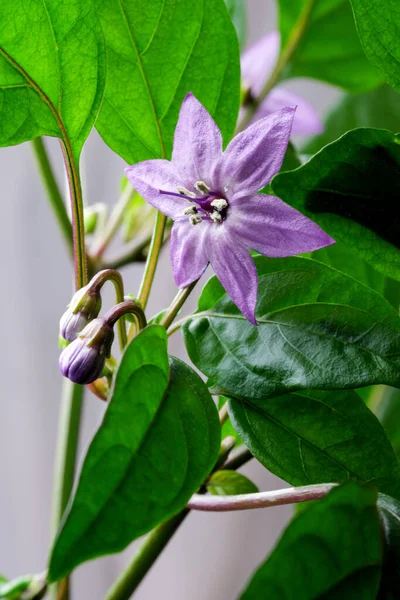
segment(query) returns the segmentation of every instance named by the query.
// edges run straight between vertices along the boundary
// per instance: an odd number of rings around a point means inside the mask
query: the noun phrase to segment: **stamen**
[[[178,186],[177,189],[179,193],[179,194],[190,197],[191,198],[196,198],[196,194],[193,192],[191,192],[186,188],[182,186]]]
[[[221,198],[216,198],[211,202],[211,206],[217,211],[220,212],[227,208],[228,204],[226,200]]]
[[[198,181],[196,182],[195,182],[194,186],[196,190],[203,194],[207,194],[210,192],[210,188],[202,181]]]
[[[200,215],[196,214],[195,215],[191,215],[189,216],[189,220],[192,225],[196,225],[202,222],[202,218]]]
[[[215,211],[210,214],[210,216],[211,220],[215,223],[221,223],[222,221],[222,217],[220,213],[216,211]]]
[[[184,209],[183,214],[186,215],[193,215],[197,214],[197,209],[195,205],[192,205]]]

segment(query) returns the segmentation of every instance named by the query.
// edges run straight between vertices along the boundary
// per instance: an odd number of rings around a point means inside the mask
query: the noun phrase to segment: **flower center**
[[[210,190],[207,184],[202,181],[196,181],[193,186],[196,192],[192,192],[182,186],[177,186],[177,193],[161,190],[158,192],[166,195],[180,197],[191,202],[183,211],[183,216],[187,216],[192,225],[198,224],[205,220],[215,224],[220,224],[226,219],[229,203],[221,193]]]

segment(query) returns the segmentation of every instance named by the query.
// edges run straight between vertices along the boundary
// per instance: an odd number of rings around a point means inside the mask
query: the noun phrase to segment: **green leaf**
[[[372,64],[381,72],[385,79],[400,92],[400,6],[397,0],[354,0],[350,0],[353,9],[358,31],[364,51]]]
[[[246,320],[224,291],[215,276],[206,284],[199,301],[199,312],[188,319],[182,329],[190,358],[199,369],[210,378],[209,385],[217,388],[221,394],[249,399],[260,400],[270,396],[306,388],[329,389],[354,388],[379,383],[400,387],[400,320],[395,310],[378,294],[351,278],[321,263],[305,258],[270,259],[260,256],[255,258],[259,279],[259,295],[256,313],[259,325],[257,329]]]
[[[366,91],[382,83],[383,78],[369,62],[365,56],[358,37],[350,5],[348,0],[279,0],[279,27],[281,35],[281,58],[289,55],[290,59],[284,77],[310,77],[333,84],[354,92]]]
[[[292,485],[306,485],[328,482],[343,482],[352,479],[371,483],[384,493],[400,498],[400,467],[393,449],[379,421],[354,391],[323,392],[314,390],[282,395],[278,397],[250,402],[245,399],[230,399],[229,410],[233,424],[244,440],[251,453],[271,472]]]
[[[354,129],[324,148],[307,163],[294,171],[278,174],[272,181],[272,187],[276,195],[315,221],[336,240],[341,241],[351,250],[382,273],[396,279],[400,279],[400,204],[398,200],[400,193],[400,138],[389,131],[376,129]]]
[[[377,495],[376,490],[351,483],[332,490],[326,497],[314,504],[292,521],[268,559],[260,566],[242,595],[240,600],[259,600],[265,597],[268,589],[268,600],[335,600],[375,600],[379,585],[382,557],[380,522],[376,505]]]
[[[225,0],[226,5],[237,33],[239,44],[242,49],[246,40],[246,9],[244,0]]]
[[[255,493],[259,491],[256,485],[246,477],[243,475],[234,471],[226,470],[219,470],[211,476],[206,485],[207,491],[214,495],[223,495],[221,496],[231,495]]]
[[[78,0],[66,3],[61,0],[33,2],[28,3],[23,0],[1,0],[0,8],[0,146],[14,145],[41,135],[56,136],[69,141],[77,158],[93,125],[102,100],[105,82],[105,50],[103,36],[91,0]]]
[[[389,85],[385,85],[364,94],[347,94],[340,101],[329,113],[326,120],[323,132],[309,141],[302,150],[307,154],[314,154],[326,145],[334,141],[349,130],[359,127],[372,127],[386,129],[396,132],[400,129],[400,104],[398,95]]]
[[[108,68],[105,96],[96,126],[105,143],[129,163],[170,155],[173,135],[181,103],[187,92],[192,91],[214,117],[227,141],[232,134],[236,123],[239,105],[240,84],[239,54],[237,37],[223,0],[203,0],[199,2],[167,0],[138,0],[131,2],[124,0],[94,0],[106,39]]]
[[[11,600],[15,599],[20,598],[21,594],[28,589],[33,579],[33,575],[25,575],[17,578],[11,581],[5,581],[0,580],[0,599],[4,599]]]
[[[379,600],[396,600],[398,597],[398,593],[400,586],[400,502],[392,497],[382,494],[378,494],[378,507],[381,519],[384,535],[384,546],[385,544],[383,571],[380,591]]]
[[[385,430],[398,457],[400,457],[400,390],[395,388],[385,387],[384,387],[375,391],[378,397],[378,405],[375,410],[375,413]],[[374,395],[372,398],[372,409],[374,406]]]
[[[219,452],[220,430],[217,411],[212,399],[201,379],[191,368],[173,357],[169,368],[165,328],[153,325],[141,332],[130,344],[124,354],[117,373],[112,397],[103,422],[93,440],[84,462],[76,494],[70,505],[53,549],[49,569],[49,580],[57,580],[86,560],[122,550],[133,540],[147,532],[162,521],[178,513],[186,504],[190,497],[200,486],[215,464]]]

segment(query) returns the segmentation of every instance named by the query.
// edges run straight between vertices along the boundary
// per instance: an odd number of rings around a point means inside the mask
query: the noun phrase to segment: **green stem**
[[[55,462],[53,496],[51,530],[52,539],[54,539],[73,487],[76,463],[77,451],[79,436],[79,427],[81,415],[84,386],[76,385],[67,379],[64,379],[63,391],[59,424]],[[68,599],[68,586],[67,582],[61,582],[60,589],[64,593],[58,594],[56,585],[52,591],[53,598],[59,598]]]
[[[64,201],[58,186],[45,145],[42,138],[38,137],[31,141],[39,171],[55,216],[69,251],[72,257],[73,251],[73,243],[72,226],[65,207]]]
[[[129,600],[151,567],[183,521],[190,512],[186,509],[174,517],[163,523],[147,535],[144,541],[128,566],[106,595],[105,600]]]
[[[162,213],[158,212],[155,221],[148,257],[146,263],[145,269],[139,291],[138,296],[138,301],[141,306],[145,310],[154,278],[155,272],[163,242],[164,232],[167,218]]]
[[[253,98],[251,103],[248,107],[247,113],[238,127],[238,131],[244,130],[250,122],[255,113],[264,99],[279,81],[285,68],[292,57],[306,29],[311,12],[316,0],[308,0],[305,5],[295,25],[292,30],[286,45],[281,54],[275,67],[260,93],[257,97]]]
[[[177,294],[174,299],[169,308],[166,314],[160,323],[163,326],[168,329],[190,294],[195,286],[199,280],[196,280],[186,287],[181,289]]]

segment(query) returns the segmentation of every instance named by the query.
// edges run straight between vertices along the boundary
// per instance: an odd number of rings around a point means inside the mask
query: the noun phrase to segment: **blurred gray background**
[[[2,392],[0,403],[0,572],[9,578],[31,572],[44,571],[49,547],[50,500],[62,377],[58,370],[58,320],[70,298],[72,282],[71,266],[46,199],[35,165],[31,148],[28,143],[14,148],[0,149],[0,176],[2,195],[0,250],[2,258],[2,291],[0,298],[2,340],[1,351]],[[139,600],[234,600],[255,568],[269,553],[292,514],[291,507],[277,507],[262,510],[220,514],[203,513],[191,514],[134,596]],[[85,148],[85,193],[89,202],[116,202],[123,165],[94,132]],[[135,549],[137,541],[123,553],[84,564],[73,575],[73,600],[101,600]],[[276,13],[274,0],[248,0],[248,43],[252,42],[276,26]],[[336,89],[311,81],[291,81],[288,87],[310,100],[322,116],[339,95]],[[150,298],[149,315],[166,306],[165,297],[172,299],[175,293],[168,253],[165,248],[158,270],[157,282]],[[85,402],[83,432],[80,449],[82,456],[103,414],[104,404],[88,392]],[[263,491],[286,485],[253,462],[242,469]],[[127,291],[135,292],[139,284],[142,266],[124,269]],[[58,143],[51,139],[49,146],[62,183],[62,161]],[[179,333],[171,338],[171,353],[182,357],[186,354]]]

